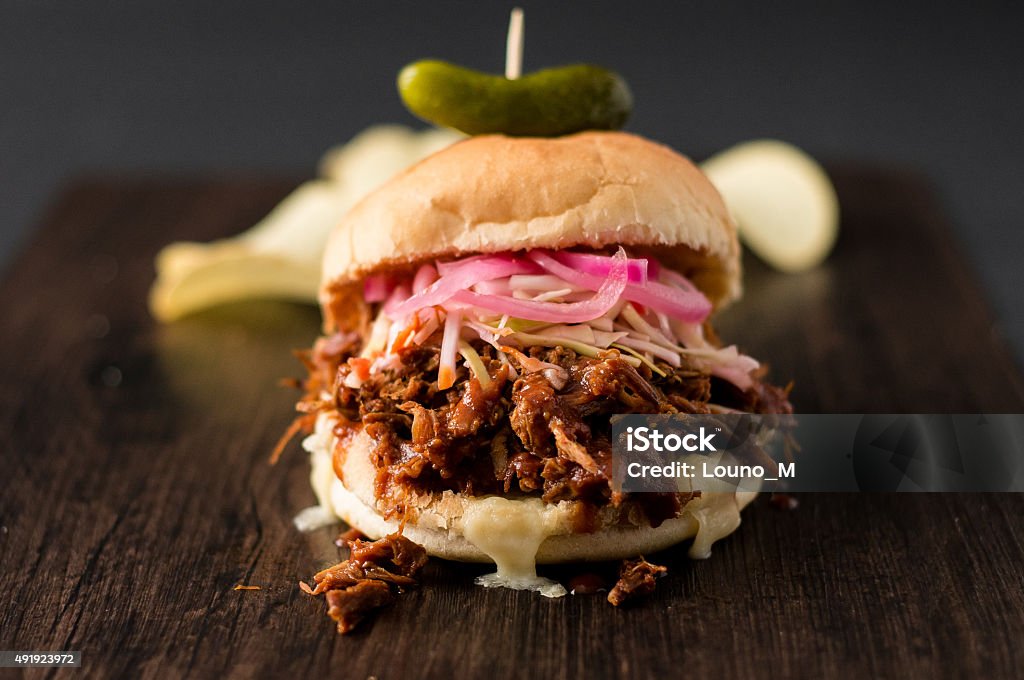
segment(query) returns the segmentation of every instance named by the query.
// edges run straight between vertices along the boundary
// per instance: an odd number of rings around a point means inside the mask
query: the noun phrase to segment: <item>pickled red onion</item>
[[[414,278],[412,289],[413,293],[420,293],[438,278],[437,272],[433,266],[429,264],[423,264],[418,270]]]
[[[481,256],[454,263],[438,263],[438,270],[443,274],[427,288],[386,311],[392,319],[398,319],[424,307],[441,304],[452,298],[457,292],[462,291],[478,283],[521,273],[535,273],[538,268],[531,262],[509,257],[489,256]]]
[[[680,290],[652,280],[647,280],[645,284],[627,284],[622,295],[631,302],[636,302],[685,321],[702,322],[711,311],[711,304],[703,294],[695,290]],[[599,276],[574,269],[542,251],[531,251],[527,256],[547,271],[571,283],[592,288],[600,280]],[[646,265],[647,260],[633,260],[637,262],[642,262]]]
[[[568,251],[547,251],[546,254],[574,270],[603,278],[608,275],[612,265],[612,257],[603,255],[579,253]],[[646,282],[656,264],[645,258],[628,258],[628,282],[642,284]]]
[[[483,295],[463,289],[450,296],[454,301],[501,314],[538,321],[545,321],[557,323],[578,323],[592,320],[605,314],[615,306],[626,287],[628,274],[625,251],[621,247],[612,259],[613,263],[608,275],[598,289],[593,297],[582,302],[566,303],[542,302],[490,295]]]
[[[374,274],[366,277],[364,281],[363,292],[364,298],[367,303],[372,303],[381,302],[387,299],[390,294],[393,285],[388,276],[383,274]]]
[[[393,319],[396,320],[406,317],[405,313],[397,316],[392,313],[395,308],[405,303],[401,302],[408,299],[410,292],[408,285],[403,284],[394,287],[387,299],[384,303],[382,307],[385,313]]]

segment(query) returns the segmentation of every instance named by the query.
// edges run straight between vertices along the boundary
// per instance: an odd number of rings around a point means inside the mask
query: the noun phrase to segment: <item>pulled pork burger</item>
[[[403,172],[352,209],[333,232],[325,256],[321,298],[326,332],[304,356],[310,372],[299,408],[314,433],[303,442],[312,457],[312,484],[321,503],[366,536],[379,538],[399,532],[438,558],[496,563],[497,573],[480,579],[483,584],[535,589],[550,596],[565,593],[560,585],[537,577],[536,563],[632,558],[694,537],[691,556],[707,557],[712,542],[734,531],[750,493],[617,493],[612,487],[611,414],[790,412],[786,391],[766,383],[757,361],[717,341],[708,316],[740,295],[739,247],[733,222],[717,191],[691,161],[663,146],[624,132],[588,132],[554,139],[481,136],[459,142]]]

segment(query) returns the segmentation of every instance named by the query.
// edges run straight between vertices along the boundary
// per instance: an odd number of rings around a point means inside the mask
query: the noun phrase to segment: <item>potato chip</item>
[[[345,145],[327,153],[321,162],[321,172],[324,178],[303,184],[287,197],[256,225],[238,236],[209,243],[182,242],[170,244],[156,258],[157,278],[150,292],[150,308],[155,318],[166,323],[214,305],[249,299],[281,299],[316,304],[320,278],[321,260],[329,234],[342,215],[363,196],[409,165],[460,138],[458,133],[445,130],[414,131],[402,126],[391,125],[370,127]]]
[[[826,259],[838,236],[839,206],[834,189],[824,170],[808,155],[794,146],[776,140],[757,140],[738,145],[715,155],[701,166],[723,197],[727,206],[738,224],[740,237],[747,247],[771,266],[784,272],[797,272],[813,268]]]

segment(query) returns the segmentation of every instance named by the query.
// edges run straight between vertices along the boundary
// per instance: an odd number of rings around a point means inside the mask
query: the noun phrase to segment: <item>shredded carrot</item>
[[[414,324],[399,332],[392,346],[392,351],[395,352],[405,347],[408,341],[415,333],[417,331],[416,324]]]
[[[362,380],[367,380],[370,376],[370,368],[371,364],[370,359],[358,357],[348,358],[348,363],[356,377]]]
[[[287,445],[295,435],[304,429],[311,428],[316,414],[305,414],[295,418],[278,441],[273,450],[270,457],[269,462],[272,466],[276,464]]]
[[[255,591],[261,590],[261,586],[247,585],[239,584],[234,587],[234,591],[248,591],[257,590]]]

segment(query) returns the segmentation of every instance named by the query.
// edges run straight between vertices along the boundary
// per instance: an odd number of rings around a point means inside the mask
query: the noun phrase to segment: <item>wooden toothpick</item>
[[[519,78],[522,72],[522,62],[524,39],[524,11],[517,7],[512,9],[510,16],[506,49],[505,78],[512,80]]]

